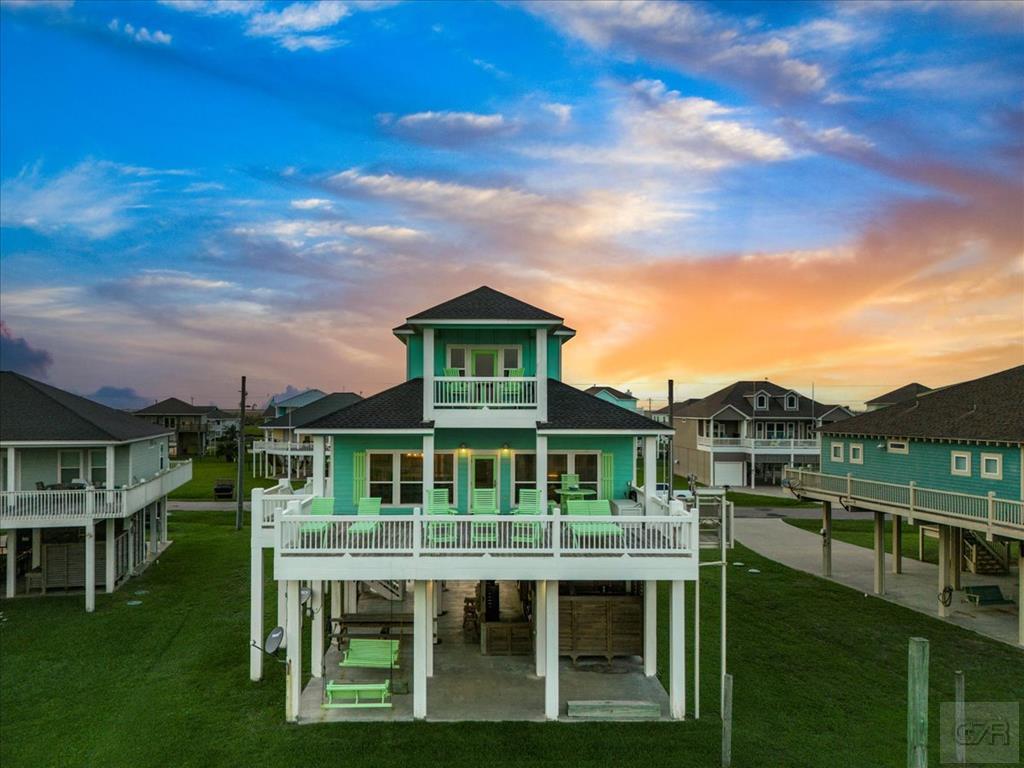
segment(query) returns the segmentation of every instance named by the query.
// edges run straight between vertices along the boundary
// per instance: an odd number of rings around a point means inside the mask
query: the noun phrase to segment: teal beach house
[[[396,719],[428,718],[428,690],[440,676],[429,710],[444,719],[475,719],[495,702],[475,680],[478,701],[445,694],[455,675],[487,675],[479,660],[494,653],[525,656],[492,682],[519,703],[491,714],[500,719],[564,718],[575,684],[561,657],[600,656],[635,674],[584,677],[580,685],[600,685],[584,698],[609,701],[643,699],[654,718],[677,719],[685,715],[683,584],[698,579],[696,513],[636,483],[638,442],[646,476],[655,477],[659,438],[671,433],[670,426],[563,383],[563,352],[576,333],[557,315],[485,286],[407,317],[392,333],[404,348],[405,380],[396,386],[301,425],[294,433],[313,444],[312,478],[300,492],[284,486],[253,493],[251,679],[262,676],[263,549],[273,549],[279,624],[284,628],[290,668],[302,669],[302,605],[313,605],[311,680],[289,675],[286,699],[287,720],[318,719],[324,698],[349,693],[361,680],[328,675],[337,651],[324,638],[324,605],[336,625],[354,631],[382,604],[406,619],[377,618],[388,624],[408,620],[413,638],[399,638],[390,668],[411,669],[412,698],[394,697],[379,679],[364,693]],[[666,692],[656,679],[657,581],[670,582],[673,606],[669,654],[677,671]],[[467,647],[462,636],[442,640],[439,619],[446,601],[479,636],[478,648]],[[301,597],[304,584],[311,584],[308,604]]]

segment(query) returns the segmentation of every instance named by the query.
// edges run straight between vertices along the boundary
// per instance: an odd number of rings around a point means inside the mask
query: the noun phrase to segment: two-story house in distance
[[[696,519],[680,502],[658,499],[653,484],[640,491],[640,505],[627,499],[636,478],[635,441],[642,441],[646,476],[655,477],[658,437],[670,432],[666,426],[561,382],[563,347],[576,335],[560,317],[486,286],[412,315],[392,331],[405,348],[405,382],[303,425],[294,432],[313,438],[313,472],[308,494],[281,487],[253,493],[252,628],[251,678],[262,675],[263,599],[263,547],[273,547],[279,621],[286,627],[287,673],[286,713],[289,720],[324,719],[321,706],[346,690],[338,686],[366,684],[380,706],[391,706],[389,683],[411,669],[411,697],[394,698],[394,718],[427,718],[428,710],[443,719],[554,719],[567,716],[568,699],[647,699],[656,717],[679,718],[685,713],[683,586],[698,574]],[[412,638],[400,634],[392,661],[376,671],[338,668],[339,652],[324,640],[325,612],[351,633],[362,624],[351,619],[389,603],[374,595],[383,583],[401,585],[412,582],[412,605],[402,607],[399,585],[389,606],[374,614],[386,627],[411,625]],[[668,696],[656,680],[657,581],[671,582],[670,677]],[[595,654],[635,674],[594,675],[558,659]],[[311,681],[302,679],[302,618],[312,616]],[[492,653],[525,654],[530,661],[487,664]],[[455,637],[435,646],[447,622],[456,621]],[[458,631],[479,630],[477,645],[468,647]],[[451,619],[440,619],[446,603]]]
[[[210,406],[198,406],[185,402],[178,398],[171,397],[141,409],[134,411],[134,416],[171,431],[170,446],[170,456],[175,457],[203,456],[206,452],[209,435],[208,415]]]

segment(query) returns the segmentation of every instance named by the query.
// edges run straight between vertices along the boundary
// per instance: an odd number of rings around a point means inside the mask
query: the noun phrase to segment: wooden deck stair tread
[[[612,720],[631,719],[659,719],[661,715],[661,706],[655,702],[632,700],[577,700],[567,702],[567,713],[569,717],[580,719]]]

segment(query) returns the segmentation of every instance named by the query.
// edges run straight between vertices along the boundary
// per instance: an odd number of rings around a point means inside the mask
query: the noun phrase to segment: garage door
[[[718,486],[728,485],[732,486],[744,486],[744,462],[727,462],[715,461],[714,484]]]

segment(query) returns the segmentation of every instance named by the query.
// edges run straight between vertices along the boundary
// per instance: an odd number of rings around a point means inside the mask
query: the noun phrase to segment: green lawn
[[[873,528],[873,520],[832,520],[832,533],[834,539],[870,549],[874,549]],[[904,557],[918,559],[918,527],[903,524],[902,552]],[[808,519],[786,518],[785,522],[808,531],[819,533],[821,529],[821,519]],[[938,563],[938,539],[925,537],[924,546],[924,562]],[[885,552],[892,555],[892,534],[891,521],[887,521],[885,528]]]
[[[802,501],[793,497],[781,497],[733,491],[728,491],[727,498],[739,507],[772,507],[776,508],[793,507],[804,508],[817,506],[815,503]],[[679,490],[688,488],[688,479],[679,475],[673,475],[673,489]],[[638,485],[643,485],[645,472],[642,461],[638,461],[636,473]],[[665,472],[663,464],[658,463],[658,482],[664,482]]]
[[[555,766],[719,766],[720,734],[717,687],[717,568],[703,570],[703,718],[696,723],[562,724],[520,723],[289,725],[283,722],[283,665],[267,662],[265,680],[255,685],[248,680],[248,531],[233,532],[231,513],[172,513],[170,532],[175,543],[156,565],[118,594],[98,596],[96,614],[84,614],[81,596],[15,600],[4,604],[0,633],[0,763],[6,768],[54,766],[160,766],[421,765],[434,761],[453,768],[537,764]],[[892,604],[779,566],[739,546],[732,556],[746,567],[729,567],[730,669],[735,676],[734,764],[738,766],[823,766],[832,767],[903,766],[907,639],[918,634],[931,640],[931,719],[937,724],[939,702],[953,697],[953,669],[965,670],[969,693],[993,701],[1023,698],[1024,653]],[[666,676],[667,627],[663,589],[659,658],[662,677]],[[933,727],[931,747],[937,757],[938,733]]]
[[[204,457],[192,459],[193,479],[170,494],[169,498],[173,500],[213,500],[213,485],[218,478],[236,479],[237,463],[227,462],[219,457]],[[244,487],[245,499],[248,499],[253,488],[266,488],[274,485],[279,481],[258,476],[253,479],[251,457],[247,457],[244,473]]]

